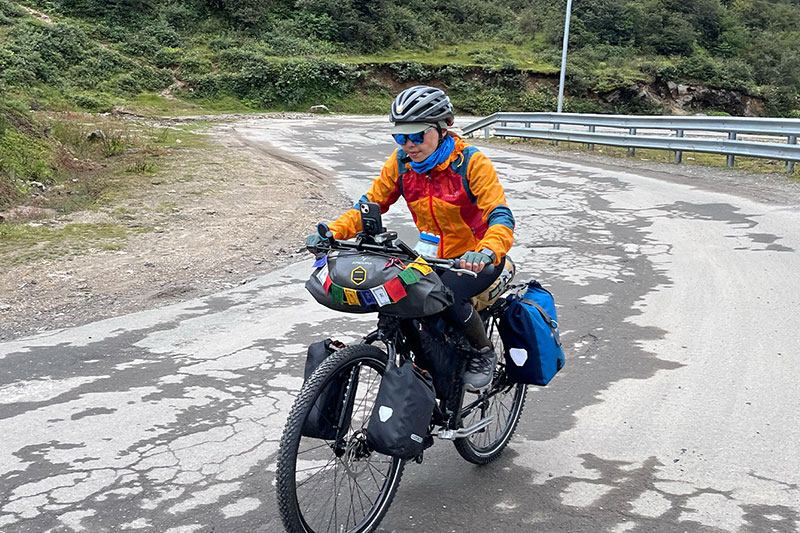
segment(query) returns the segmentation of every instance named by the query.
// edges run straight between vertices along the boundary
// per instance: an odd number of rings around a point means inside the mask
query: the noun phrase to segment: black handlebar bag
[[[315,270],[306,283],[306,288],[319,303],[334,310],[352,313],[379,312],[388,315],[406,318],[415,318],[432,315],[440,312],[453,303],[452,292],[443,283],[431,266],[421,258],[404,262],[400,259],[372,253],[346,250],[334,250],[315,262]]]
[[[367,428],[367,443],[371,449],[380,453],[405,459],[411,459],[419,455],[423,450],[436,399],[431,376],[425,371],[418,368],[410,361],[404,360],[399,367],[390,360],[383,376]]]

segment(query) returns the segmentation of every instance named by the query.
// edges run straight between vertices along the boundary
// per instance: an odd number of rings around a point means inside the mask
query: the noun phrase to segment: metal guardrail
[[[734,156],[742,156],[786,160],[789,171],[794,171],[795,161],[800,161],[800,145],[796,145],[800,132],[800,120],[775,118],[674,116],[646,116],[552,113],[512,113],[503,112],[490,115],[462,129],[463,133],[469,135],[482,128],[487,138],[491,135],[492,126],[499,124],[493,128],[495,136],[532,138],[584,143],[591,149],[597,144],[626,147],[632,156],[636,148],[660,149],[674,151],[676,163],[681,163],[683,151],[712,153],[726,155],[728,166],[734,166]],[[685,131],[719,133],[727,134],[727,138],[688,138],[684,136]],[[637,135],[639,129],[646,130],[667,130],[667,136]],[[586,126],[588,131],[559,129],[561,125]],[[765,139],[738,140],[740,134],[763,136]],[[597,131],[597,127],[627,130],[623,132],[612,131]],[[533,124],[553,125],[551,128],[533,128]],[[508,123],[521,123],[522,127],[509,127]]]

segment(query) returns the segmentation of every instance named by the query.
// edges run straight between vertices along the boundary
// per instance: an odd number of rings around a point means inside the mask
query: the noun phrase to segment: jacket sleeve
[[[484,237],[476,244],[476,250],[479,251],[484,248],[489,248],[496,254],[495,264],[499,264],[501,258],[505,256],[513,245],[514,238],[513,233],[515,222],[513,215],[506,202],[504,190],[499,181],[496,170],[487,156],[481,152],[477,152],[470,158],[467,175],[470,189],[476,198],[476,203],[482,214],[483,220],[489,225]]]
[[[400,195],[397,149],[383,165],[380,175],[374,179],[370,188],[358,201],[354,206],[329,225],[329,229],[333,232],[335,239],[352,239],[362,230],[359,202],[367,201],[379,204],[381,209],[381,213],[385,213],[392,204],[396,202]]]

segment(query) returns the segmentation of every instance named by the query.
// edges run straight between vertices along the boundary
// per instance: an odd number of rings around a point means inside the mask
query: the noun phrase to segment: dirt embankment
[[[85,247],[78,252],[11,266],[0,271],[0,341],[48,330],[73,326],[117,315],[157,307],[197,297],[240,284],[306,256],[300,250],[305,237],[317,221],[334,219],[346,202],[334,185],[323,173],[261,146],[248,145],[236,135],[235,123],[226,123],[210,129],[210,148],[174,150],[159,163],[159,171],[146,179],[146,186],[98,211],[76,213],[47,222],[51,226],[86,223],[122,226],[130,231],[120,250]]]

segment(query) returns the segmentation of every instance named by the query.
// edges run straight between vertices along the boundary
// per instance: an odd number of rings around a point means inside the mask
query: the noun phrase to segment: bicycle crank
[[[436,434],[437,437],[444,440],[453,440],[470,436],[482,430],[490,424],[494,420],[494,415],[482,419],[467,428],[461,428],[456,430],[448,429],[444,429]]]

